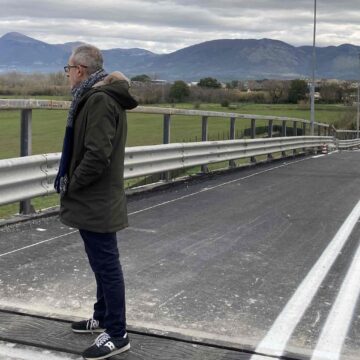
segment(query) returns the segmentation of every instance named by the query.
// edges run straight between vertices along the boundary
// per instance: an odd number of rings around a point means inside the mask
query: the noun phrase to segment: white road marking
[[[203,192],[212,190],[217,188],[223,186],[236,182],[250,178],[254,176],[258,175],[284,167],[290,165],[311,159],[312,158],[306,158],[300,160],[291,162],[278,166],[268,169],[255,173],[249,175],[241,178],[222,183],[212,187],[205,188],[199,191],[174,199],[157,204],[153,206],[129,213],[128,216],[134,215],[143,212],[171,203],[190,197],[194,196]],[[77,230],[49,239],[21,248],[2,254],[0,256],[1,257],[32,247],[69,235],[76,233],[79,230]],[[72,227],[68,229],[73,229]]]
[[[150,229],[146,229],[138,228],[130,226],[131,227],[126,228],[127,231],[132,231],[139,232],[150,233],[154,234],[158,232],[155,230]]]
[[[353,209],[325,250],[299,286],[282,311],[277,318],[265,337],[256,348],[256,353],[277,356],[281,356],[286,348],[287,343],[300,320],[314,297],[320,286],[350,235],[360,216],[360,200]],[[261,360],[261,356],[253,355],[250,360]]]
[[[48,231],[46,229],[40,228],[36,228],[36,231],[43,232]]]
[[[77,232],[79,231],[77,230],[75,231],[74,231],[57,236],[46,240],[41,241],[37,243],[26,246],[18,249],[1,254],[0,253],[0,257],[1,257],[18,252],[22,250],[36,246],[44,243],[52,241],[56,239],[64,237]]]
[[[180,292],[169,298],[164,302],[163,303],[159,305],[159,309],[160,308],[162,307],[171,301],[175,299],[179,296],[183,294],[185,291],[186,290],[181,290]]]
[[[353,316],[360,293],[359,279],[360,277],[360,246],[359,246],[340,289],[338,295],[329,315],[318,340],[315,350],[311,359],[314,360],[339,360],[341,356],[341,351],[348,331],[352,321]]]
[[[313,158],[318,158],[323,157],[326,155],[324,154],[320,154],[322,155],[317,155],[311,157]]]
[[[184,195],[184,196],[160,203],[131,213],[128,215],[133,215],[146,211],[165,205],[171,203],[187,198],[191,197],[204,192],[213,190],[214,189],[227,185],[256,176],[265,173],[281,168],[285,167],[289,165],[297,163],[311,159],[312,158],[306,158],[300,160],[288,163],[268,169],[255,173],[245,176],[241,178],[222,183],[211,187],[207,187],[202,189],[199,191],[190,194]]]

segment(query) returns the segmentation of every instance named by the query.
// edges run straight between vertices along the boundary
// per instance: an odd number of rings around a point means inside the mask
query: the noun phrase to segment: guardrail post
[[[202,141],[208,141],[208,117],[206,116],[202,116]],[[208,166],[206,165],[202,165],[201,168],[201,170],[203,173],[207,173],[208,171]]]
[[[271,138],[273,137],[273,120],[269,120],[268,131],[268,137]]]
[[[286,137],[287,133],[286,135],[286,120],[283,120],[282,123],[282,137]],[[282,157],[286,157],[286,152],[284,151],[282,151]]]
[[[230,118],[230,131],[229,136],[230,134],[230,140],[234,140],[235,138],[235,118],[231,117],[233,118]]]
[[[21,157],[28,156],[32,154],[32,109],[25,109],[21,110],[21,134],[20,155]]]
[[[272,138],[273,136],[273,120],[269,120],[268,127],[268,138]],[[270,152],[267,156],[268,160],[271,160],[273,157],[271,153]]]
[[[251,139],[254,139],[256,136],[256,119],[251,119]]]
[[[164,114],[163,119],[163,144],[169,144],[170,142],[170,124],[171,118],[170,114]],[[163,180],[168,181],[170,180],[171,176],[170,171],[163,173],[162,178]]]
[[[297,121],[294,121],[293,124],[293,135],[296,136],[297,136]]]
[[[256,119],[251,119],[251,139],[255,139],[256,135]],[[255,157],[251,157],[250,160],[253,164],[254,163],[256,162],[256,158]]]
[[[163,144],[169,144],[170,142],[170,121],[171,119],[170,114],[164,114],[163,123]]]
[[[306,136],[306,123],[303,123],[303,134],[301,135]],[[306,148],[303,148],[303,152],[306,152]]]
[[[293,136],[295,136],[296,138],[297,134],[297,123],[295,120],[293,123]],[[295,148],[293,151],[293,156],[295,156],[297,152]]]
[[[319,123],[318,128],[318,136],[321,136],[321,126]],[[319,152],[321,153],[321,146],[316,149],[316,153],[320,153]]]
[[[20,156],[23,157],[28,156],[32,154],[32,109],[22,109],[21,112],[21,129],[20,142],[21,140],[20,147]],[[31,203],[31,199],[20,201],[19,214],[27,215],[35,212],[35,210]]]
[[[234,140],[235,138],[235,118],[231,117],[233,118],[230,118],[230,129],[229,136],[230,140]],[[236,163],[235,160],[230,160],[229,162],[229,166],[230,168],[234,168],[236,167]]]

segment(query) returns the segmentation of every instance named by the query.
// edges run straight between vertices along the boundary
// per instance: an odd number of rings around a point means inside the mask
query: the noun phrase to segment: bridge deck
[[[10,340],[17,343],[35,346],[55,352],[59,352],[80,355],[85,348],[89,346],[89,343],[95,339],[96,335],[89,335],[75,336],[69,329],[70,325],[68,321],[61,321],[19,314],[0,311],[0,339],[5,340]],[[113,360],[119,359],[136,360],[142,359],[175,360],[196,359],[219,360],[217,359],[230,360],[245,360],[250,358],[250,354],[245,353],[238,350],[230,349],[225,349],[215,345],[213,346],[192,341],[181,341],[170,338],[140,333],[128,332],[131,339],[132,352],[112,357]]]
[[[119,233],[119,244],[127,289],[127,308],[129,328],[143,335],[133,334],[132,356],[139,354],[143,345],[153,349],[182,349],[189,359],[212,359],[201,354],[213,351],[225,351],[212,346],[231,348],[213,358],[241,358],[236,350],[255,351],[327,247],[360,198],[360,152],[340,152],[321,157],[299,158],[293,161],[265,165],[174,187],[170,189],[131,197],[129,201],[130,227]],[[81,239],[76,230],[65,227],[55,217],[28,222],[0,230],[0,308],[62,319],[67,321],[89,316],[94,298],[95,284],[85,256]],[[307,308],[295,307],[294,312],[303,311],[286,345],[284,354],[296,358],[310,358],[347,273],[352,258],[359,244],[360,229],[357,225]],[[360,351],[360,306],[358,302],[351,317],[346,339],[341,351],[341,359],[357,359]],[[5,316],[8,326],[1,328],[0,338],[5,339],[19,315],[0,313],[0,325]],[[57,337],[65,333],[63,340],[69,339],[71,333],[65,331],[65,323],[41,319],[52,327],[60,326]],[[164,339],[150,337],[151,333],[180,340],[169,347]],[[266,353],[275,357],[280,346],[275,337],[272,348],[266,349]],[[203,353],[192,353],[194,340],[203,344]],[[90,343],[82,338],[73,353]],[[291,313],[286,322],[294,321]]]

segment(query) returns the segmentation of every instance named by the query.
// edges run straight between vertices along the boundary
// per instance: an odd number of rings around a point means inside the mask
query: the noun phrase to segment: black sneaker
[[[130,349],[130,344],[129,339],[127,333],[121,338],[111,338],[111,336],[105,332],[97,337],[93,345],[84,351],[82,355],[85,359],[90,360],[96,360],[105,359],[114,355],[119,354],[126,351]]]
[[[77,322],[72,323],[71,327],[73,332],[78,333],[96,333],[100,332],[101,333],[105,331],[100,325],[99,321],[94,319],[88,319],[90,320],[85,320]]]

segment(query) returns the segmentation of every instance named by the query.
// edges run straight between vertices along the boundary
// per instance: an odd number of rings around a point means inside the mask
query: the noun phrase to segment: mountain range
[[[306,46],[296,47],[281,41],[269,39],[219,39],[205,42],[184,48],[168,54],[157,54],[140,48],[126,49],[117,48],[103,51],[106,71],[120,70],[130,77],[140,74],[147,74],[152,77],[170,81],[180,79],[188,81],[197,81],[201,78],[211,76],[223,81],[233,80],[260,79],[281,79],[310,78],[312,73],[312,46]],[[75,42],[61,44],[49,44],[15,32],[10,32],[0,37],[0,73],[14,70],[27,73],[38,72],[47,73],[61,71],[66,64],[73,48],[81,43]],[[355,80],[360,78],[360,68],[359,59],[360,47],[349,44],[345,44],[338,46],[316,47],[316,78],[323,78]]]

